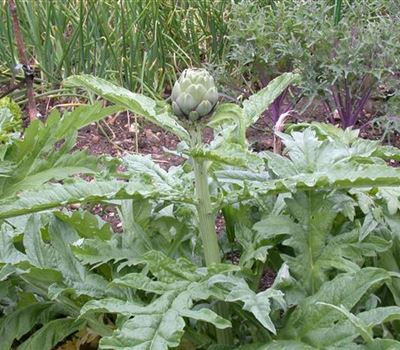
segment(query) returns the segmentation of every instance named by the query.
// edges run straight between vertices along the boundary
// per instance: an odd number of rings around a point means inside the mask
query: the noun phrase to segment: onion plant
[[[97,1],[69,0],[64,2],[54,1],[17,1],[17,8],[23,36],[31,58],[36,61],[42,78],[54,85],[59,85],[62,80],[72,74],[86,73],[108,78],[132,90],[145,91],[150,94],[162,92],[166,85],[171,84],[175,79],[175,69],[186,65],[199,65],[202,61],[217,62],[224,52],[226,26],[224,18],[228,0],[217,1],[184,2],[152,0],[141,0],[123,1],[113,0]],[[17,63],[17,52],[14,41],[9,13],[6,5],[8,0],[0,0],[0,6],[0,68],[4,70],[9,69]]]

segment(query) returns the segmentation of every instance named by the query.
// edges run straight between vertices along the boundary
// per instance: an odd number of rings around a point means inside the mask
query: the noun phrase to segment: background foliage
[[[172,1],[149,0],[143,1],[87,1],[69,0],[65,2],[38,1],[17,3],[22,32],[29,55],[35,63],[40,73],[36,80],[36,88],[40,95],[69,95],[60,85],[62,80],[72,74],[86,73],[109,79],[133,91],[145,92],[155,97],[169,92],[169,88],[176,79],[176,73],[187,67],[204,65],[211,70],[229,99],[241,99],[262,88],[277,75],[294,69],[302,75],[302,86],[291,87],[275,100],[269,111],[273,123],[277,122],[280,115],[293,109],[302,112],[311,104],[315,107],[321,102],[327,120],[334,122],[337,115],[343,127],[355,125],[362,115],[369,97],[385,99],[398,91],[398,64],[400,35],[399,4],[396,0],[352,1],[340,2],[340,11],[335,11],[337,2],[332,0],[302,1],[285,0],[273,1],[262,0],[252,1],[245,0],[232,2],[226,0]],[[6,0],[2,0],[3,4],[0,11],[0,45],[5,49],[0,52],[1,81],[7,82],[13,73],[12,69],[18,61]],[[384,107],[377,112],[384,114]]]
[[[123,1],[113,0],[97,1],[69,0],[67,1],[17,1],[17,7],[24,40],[30,56],[34,58],[41,73],[40,78],[56,87],[69,75],[80,73],[89,73],[110,79],[132,90],[139,90],[149,92],[162,92],[166,85],[176,80],[175,72],[186,66],[197,66],[202,62],[214,62],[223,56],[226,38],[226,30],[227,0],[176,1],[142,0]],[[1,0],[0,15],[0,67],[2,74],[11,75],[10,70],[18,61],[9,12],[6,0]]]

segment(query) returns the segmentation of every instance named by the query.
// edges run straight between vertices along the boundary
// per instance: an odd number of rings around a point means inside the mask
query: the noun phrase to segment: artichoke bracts
[[[181,75],[174,85],[171,96],[172,102],[172,109],[176,116],[193,121],[199,120],[201,118],[208,115],[212,111],[218,100],[218,92],[212,76],[204,69],[186,69]]]

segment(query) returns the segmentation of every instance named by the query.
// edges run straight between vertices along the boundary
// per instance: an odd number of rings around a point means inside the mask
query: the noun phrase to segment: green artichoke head
[[[204,69],[186,69],[181,75],[174,85],[171,96],[172,104],[172,109],[176,116],[194,121],[198,120],[203,117],[208,115],[212,111],[218,100],[218,92],[213,77]]]

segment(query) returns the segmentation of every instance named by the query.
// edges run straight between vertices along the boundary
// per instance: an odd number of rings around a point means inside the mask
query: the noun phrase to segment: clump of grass
[[[17,8],[22,32],[29,55],[37,64],[40,72],[40,78],[56,87],[66,77],[73,74],[89,73],[112,80],[132,90],[149,93],[159,93],[172,81],[176,80],[175,71],[190,66],[196,66],[204,62],[217,62],[223,55],[225,47],[226,25],[224,18],[230,2],[226,0],[179,1],[169,0],[136,0],[130,1],[104,0],[100,2],[95,0],[69,0],[65,1],[18,1]],[[17,63],[17,54],[6,0],[0,0],[0,47],[0,65],[4,71]]]

